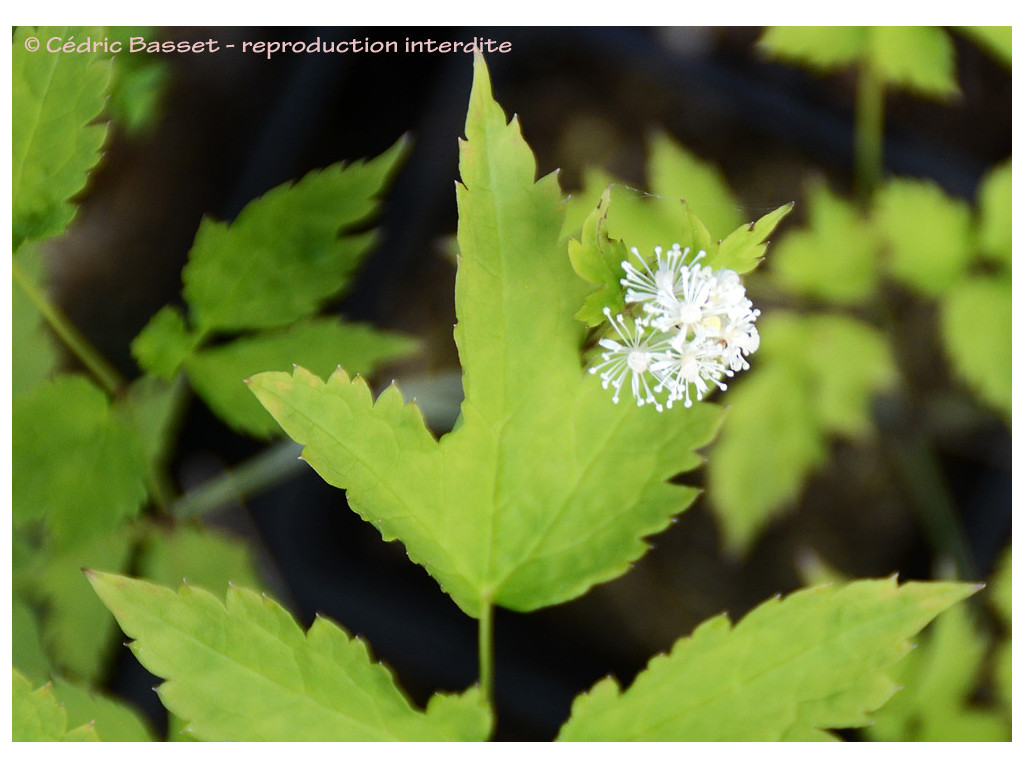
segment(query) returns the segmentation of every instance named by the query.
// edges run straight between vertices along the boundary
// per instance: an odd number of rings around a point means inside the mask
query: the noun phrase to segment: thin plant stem
[[[78,330],[60,308],[51,302],[28,274],[27,275],[15,261],[13,265],[13,276],[15,281],[36,307],[59,338],[81,362],[106,392],[112,397],[117,395],[125,383],[121,375]]]
[[[484,699],[493,712],[493,604],[487,601],[482,604],[478,625],[479,667],[479,680]]]
[[[228,503],[274,485],[307,469],[300,459],[301,448],[290,440],[280,442],[234,468],[199,486],[174,503],[171,509],[173,516],[178,519],[189,519],[201,517]]]
[[[855,180],[859,198],[862,204],[867,204],[881,180],[883,171],[884,121],[884,83],[870,63],[864,60],[859,68],[855,112],[855,131],[854,144]]]

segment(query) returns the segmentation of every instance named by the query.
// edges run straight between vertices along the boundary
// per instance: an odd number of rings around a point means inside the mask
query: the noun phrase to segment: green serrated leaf
[[[139,557],[139,572],[146,578],[167,586],[176,586],[183,581],[217,592],[225,590],[230,584],[257,589],[263,588],[263,582],[256,569],[251,552],[242,540],[221,532],[180,525],[172,531],[154,531],[145,541]]]
[[[149,726],[138,712],[131,706],[114,698],[58,678],[53,681],[52,690],[56,699],[65,710],[69,722],[89,722],[95,729],[98,740],[106,742],[129,742],[154,741],[154,736]]]
[[[965,202],[951,198],[932,182],[894,178],[886,184],[877,197],[874,215],[879,234],[888,251],[888,268],[895,277],[930,296],[938,296],[953,286],[963,275],[973,255],[970,210]]]
[[[992,707],[973,706],[970,699],[979,682],[982,663],[989,651],[989,641],[972,620],[966,606],[958,605],[945,612],[917,642],[918,649],[894,667],[892,675],[901,688],[875,716],[875,721],[865,732],[870,739],[881,741],[997,741],[1009,739],[1009,719]]]
[[[54,541],[63,546],[113,531],[120,521],[136,514],[146,497],[145,481],[147,470],[143,448],[135,432],[110,405],[104,393],[83,376],[66,374],[13,399],[12,463],[14,520],[18,523],[43,518]]]
[[[250,388],[293,439],[305,445],[303,456],[329,483],[347,489],[350,506],[380,530],[385,539],[401,539],[414,562],[421,563],[466,612],[476,617],[488,602],[517,610],[531,610],[576,597],[597,583],[616,577],[647,550],[642,538],[661,530],[693,500],[696,491],[667,481],[701,462],[694,450],[712,438],[719,419],[719,409],[706,404],[659,413],[627,403],[614,404],[596,377],[583,373],[580,350],[583,326],[574,318],[588,289],[573,271],[561,239],[560,191],[552,175],[535,182],[535,163],[514,119],[510,125],[493,99],[483,60],[478,58],[461,158],[462,184],[458,189],[460,261],[456,285],[457,343],[463,368],[465,396],[459,426],[437,443],[426,428],[421,414],[391,386],[373,403],[367,384],[339,370],[326,382],[298,367],[292,374],[268,373],[251,378]]]
[[[177,308],[170,306],[165,306],[152,317],[147,324],[131,343],[131,351],[134,358],[143,370],[168,381],[175,376],[188,356],[196,346],[199,340],[196,335],[189,331],[185,319]]]
[[[808,193],[808,222],[804,228],[789,232],[775,247],[771,261],[771,275],[780,286],[789,291],[833,303],[848,304],[863,302],[873,294],[877,283],[878,261],[878,244],[875,231],[850,202],[831,193],[824,184],[812,186]]]
[[[28,391],[37,385],[49,379],[58,368],[59,352],[39,310],[16,279],[11,287],[11,389],[14,396]],[[15,265],[37,285],[41,282],[42,258],[34,243],[27,243],[14,254]]]
[[[862,727],[870,722],[868,714],[882,706],[897,688],[885,671],[911,649],[908,641],[939,613],[976,591],[975,585],[951,583],[909,583],[899,587],[894,579],[857,581],[842,587],[816,586],[762,604],[733,627],[724,615],[705,622],[688,638],[679,639],[668,656],[655,657],[624,692],[609,678],[575,700],[570,718],[560,730],[558,740],[705,741],[805,739],[819,729]]]
[[[166,708],[189,722],[188,731],[201,740],[286,741],[451,740],[467,734],[480,741],[488,737],[489,728],[458,732],[456,720],[466,729],[469,721],[452,715],[457,702],[436,704],[425,712],[416,709],[396,686],[388,669],[372,660],[364,643],[351,637],[330,621],[319,616],[305,634],[281,605],[241,587],[228,589],[226,605],[204,590],[183,586],[176,592],[149,583],[94,571],[89,574],[92,585],[134,643],[130,646],[142,664],[165,681],[157,691]],[[460,706],[470,708],[471,696]]]
[[[12,52],[12,218],[14,251],[27,239],[39,240],[62,233],[75,214],[75,207],[67,202],[85,187],[90,169],[98,162],[106,133],[106,125],[90,125],[104,108],[111,71],[110,61],[99,54],[81,53],[52,53],[45,49],[48,40],[57,36],[66,41],[73,36],[82,41],[89,36],[100,39],[99,28],[59,27],[19,27],[15,30]],[[32,51],[26,44],[30,36],[40,41],[40,49]]]
[[[942,337],[945,349],[955,371],[982,400],[998,410],[1008,421],[1011,417],[1012,405],[1012,301],[1011,284],[1008,278],[979,277],[960,281],[941,297],[940,318]]]
[[[577,274],[585,280],[600,287],[586,298],[583,307],[576,315],[577,319],[589,326],[595,326],[607,321],[603,313],[606,307],[613,313],[621,312],[624,307],[624,294],[620,282],[625,273],[620,264],[630,256],[622,241],[609,239],[607,229],[607,218],[610,201],[610,191],[606,190],[600,201],[583,226],[582,239],[569,241],[568,253],[570,261]]]
[[[193,324],[200,334],[216,331],[232,331],[271,328],[285,325],[315,312],[321,305],[341,292],[375,240],[375,233],[355,231],[375,214],[383,190],[408,150],[404,139],[373,160],[345,165],[340,163],[311,172],[294,184],[282,184],[246,206],[231,224],[205,219],[201,224],[183,273],[184,295],[190,307]]]
[[[245,337],[230,343],[200,350],[189,357],[185,366],[191,384],[215,414],[235,430],[263,438],[281,434],[278,426],[246,388],[245,379],[258,372],[300,365],[325,376],[340,365],[368,376],[381,364],[411,353],[417,348],[416,342],[405,335],[378,330],[367,324],[342,322],[334,317],[299,322],[285,329]]]
[[[720,171],[711,165],[702,161],[666,134],[657,132],[649,142],[646,176],[653,192],[666,197],[684,199],[689,207],[707,227],[713,240],[719,240],[743,224],[743,210]]]
[[[1004,267],[1009,271],[1012,260],[1012,162],[1008,160],[987,173],[981,183],[977,198],[978,213],[977,218],[977,236],[978,248],[981,253],[998,261]]]
[[[854,64],[868,66],[889,85],[907,89],[930,97],[945,98],[958,93],[955,77],[954,48],[948,35],[942,28],[921,26],[887,27],[852,27],[772,27],[766,30],[759,43],[760,47],[774,58],[803,65],[815,70],[826,71]]]
[[[714,268],[727,268],[743,274],[756,268],[763,259],[769,244],[767,239],[786,215],[793,209],[794,204],[790,203],[780,207],[756,220],[735,230],[709,251],[705,264]]]
[[[57,700],[50,684],[34,690],[31,683],[14,668],[13,673],[12,733],[12,741],[21,742],[29,741],[42,742],[99,741],[96,729],[90,724],[83,724],[69,731],[67,713]]]

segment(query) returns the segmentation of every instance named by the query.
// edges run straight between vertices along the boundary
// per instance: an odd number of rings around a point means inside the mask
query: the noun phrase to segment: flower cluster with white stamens
[[[689,249],[681,250],[677,243],[668,252],[656,246],[653,267],[635,248],[631,249],[639,268],[631,260],[623,261],[626,314],[613,315],[608,306],[604,309],[613,337],[600,339],[600,361],[588,370],[600,376],[603,388],[613,388],[613,402],[617,402],[628,375],[636,405],[653,404],[658,412],[680,400],[686,408],[703,399],[713,386],[725,391],[724,379],[750,367],[745,357],[758,349],[760,339],[754,323],[761,312],[753,307],[737,272],[722,267],[716,271],[700,263],[706,252],[701,251],[687,263]]]

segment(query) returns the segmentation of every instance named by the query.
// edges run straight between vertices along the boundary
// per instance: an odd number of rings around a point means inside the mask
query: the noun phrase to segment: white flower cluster
[[[638,270],[631,261],[623,261],[625,301],[633,317],[612,314],[607,306],[604,310],[616,338],[601,338],[601,360],[588,371],[600,375],[604,389],[612,388],[615,403],[628,375],[636,405],[654,404],[658,412],[680,400],[688,407],[705,396],[713,385],[725,391],[724,378],[750,367],[745,358],[759,347],[759,336],[754,324],[761,311],[754,309],[737,272],[724,268],[715,271],[699,263],[706,253],[702,250],[687,264],[688,251],[675,243],[668,252],[656,246],[654,269],[634,247],[632,252],[643,266]]]

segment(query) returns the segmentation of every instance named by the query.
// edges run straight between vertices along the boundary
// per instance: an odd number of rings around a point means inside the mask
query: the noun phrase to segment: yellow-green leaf
[[[104,108],[111,75],[111,60],[98,53],[52,52],[48,49],[51,40],[85,42],[89,36],[99,40],[103,36],[100,28],[74,27],[18,27],[14,32],[12,59],[12,215],[14,251],[27,239],[39,240],[62,233],[74,215],[75,207],[68,202],[86,185],[89,171],[97,164],[106,134],[106,125],[93,123]],[[39,46],[32,50],[31,39]]]
[[[911,649],[909,640],[935,616],[976,591],[976,585],[937,582],[897,585],[895,579],[856,581],[842,587],[822,586],[800,590],[783,599],[768,600],[733,626],[724,615],[705,621],[690,637],[679,640],[668,655],[656,656],[624,692],[610,677],[576,699],[570,717],[559,732],[559,740],[644,741],[745,741],[806,740],[826,738],[825,729],[862,727],[870,722],[870,713],[883,705],[897,689],[887,670]]]
[[[165,708],[189,723],[185,731],[199,740],[286,741],[437,741],[488,738],[490,727],[489,711],[475,688],[459,696],[432,700],[425,711],[414,707],[395,683],[389,670],[372,659],[365,644],[322,616],[305,633],[279,604],[244,588],[230,587],[225,604],[204,590],[183,585],[177,592],[146,582],[98,572],[88,572],[91,583],[127,635],[135,639],[130,647],[144,667],[165,680],[157,690]]]
[[[29,681],[15,669],[13,673],[12,741],[21,742],[27,741],[42,742],[100,741],[95,727],[88,723],[81,724],[69,730],[67,713],[57,700],[50,685],[34,689]]]

